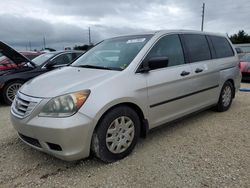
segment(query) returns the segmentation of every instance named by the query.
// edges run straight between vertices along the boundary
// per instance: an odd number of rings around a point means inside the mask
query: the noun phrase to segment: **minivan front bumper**
[[[78,112],[74,115],[70,117],[64,118],[55,118],[41,117],[37,116],[31,119],[27,118],[21,119],[17,117],[11,113],[11,120],[14,127],[17,131],[22,141],[34,148],[52,155],[63,160],[70,161],[76,160],[88,157],[90,152],[90,147],[92,134],[94,129],[94,120]]]

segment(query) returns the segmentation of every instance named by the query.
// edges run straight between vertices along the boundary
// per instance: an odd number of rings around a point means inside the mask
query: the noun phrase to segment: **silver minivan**
[[[103,161],[112,162],[126,157],[134,148],[139,138],[147,135],[148,130],[203,109],[212,108],[220,112],[228,110],[236,93],[240,86],[241,74],[239,68],[239,61],[236,52],[228,38],[224,35],[192,31],[173,30],[169,31],[160,31],[136,35],[124,36],[108,39],[101,42],[78,59],[70,66],[44,74],[24,84],[17,94],[11,108],[11,117],[13,125],[22,141],[36,149],[68,161],[81,159],[89,156],[90,152]]]

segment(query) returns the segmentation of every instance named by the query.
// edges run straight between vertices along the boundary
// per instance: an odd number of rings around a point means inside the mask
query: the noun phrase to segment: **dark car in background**
[[[248,53],[244,55],[240,60],[240,68],[242,75],[242,80],[245,81],[250,81],[250,53]]]
[[[1,56],[0,59],[0,71],[2,71],[16,68],[17,66],[13,61],[5,56]],[[40,55],[44,53],[44,52],[27,51],[26,51],[21,51],[23,52],[18,52],[23,55],[29,59],[31,60]]]
[[[17,65],[14,69],[0,71],[0,95],[3,102],[9,105],[12,103],[15,97],[16,93],[23,84],[24,83],[29,80],[44,73],[55,69],[61,67],[66,66],[70,64],[85,52],[81,51],[63,51],[49,52],[41,55],[33,59],[32,61],[2,42],[0,42],[0,53],[8,58]]]

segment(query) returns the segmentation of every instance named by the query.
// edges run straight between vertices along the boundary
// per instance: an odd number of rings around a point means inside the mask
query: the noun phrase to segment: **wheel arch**
[[[232,84],[233,88],[233,98],[235,98],[235,84],[233,79],[228,79],[228,81],[227,79],[225,83],[228,82],[230,82]]]
[[[149,129],[148,121],[145,117],[145,114],[141,108],[136,104],[132,102],[120,102],[122,103],[118,103],[111,106],[102,113],[96,124],[94,131],[96,130],[104,116],[110,111],[115,108],[119,107],[120,106],[126,106],[134,110],[138,115],[141,123],[141,127],[140,136],[144,138],[146,137]]]
[[[20,81],[24,83],[27,82],[23,79],[18,78],[14,78],[9,80],[8,80],[4,82],[4,84],[3,88],[7,87],[5,86],[11,83],[16,81]]]

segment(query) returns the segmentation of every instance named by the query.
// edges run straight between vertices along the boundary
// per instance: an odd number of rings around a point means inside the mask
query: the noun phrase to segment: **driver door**
[[[163,37],[155,44],[145,59],[149,59],[153,57],[168,57],[168,65],[166,68],[162,68],[154,70],[150,70],[146,77],[147,79],[148,94],[149,116],[150,116],[149,121],[150,128],[157,126],[177,118],[188,112],[191,107],[192,109],[192,102],[188,96],[192,91],[192,79],[189,79],[192,77],[192,73],[190,65],[185,63],[185,59],[183,50],[181,42],[178,34],[171,34]]]

